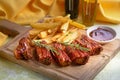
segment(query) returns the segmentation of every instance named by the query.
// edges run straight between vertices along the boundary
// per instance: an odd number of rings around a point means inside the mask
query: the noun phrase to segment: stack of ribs
[[[78,38],[71,43],[66,45],[66,44],[58,42],[54,42],[50,43],[49,44],[44,41],[38,41],[36,45],[36,43],[32,43],[30,39],[26,37],[23,37],[19,42],[19,43],[14,52],[14,54],[17,59],[26,60],[38,58],[36,60],[41,63],[46,65],[50,65],[53,61],[54,62],[60,66],[67,66],[71,64],[80,65],[86,64],[88,61],[90,56],[100,54],[101,50],[102,50],[102,46],[98,43],[90,39],[85,35],[82,35],[82,36]]]

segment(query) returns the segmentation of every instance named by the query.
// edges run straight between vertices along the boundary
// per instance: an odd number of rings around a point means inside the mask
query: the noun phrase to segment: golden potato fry
[[[53,18],[55,22],[61,22],[62,24],[67,22],[69,19],[68,17],[56,16],[58,17]]]
[[[62,28],[60,28],[63,33],[64,33],[68,30],[69,26],[69,21],[65,23],[60,27]]]
[[[52,42],[51,38],[53,37],[48,37],[40,40],[44,41],[48,43],[52,43]]]
[[[53,30],[49,29],[47,30],[48,34],[51,34],[53,32],[51,31]]]
[[[56,27],[61,25],[61,22],[56,22],[52,23],[31,23],[31,27],[36,29],[40,29],[43,30],[52,29]]]
[[[64,33],[61,33],[61,35],[57,40],[57,42],[62,42],[63,38],[67,36],[72,29],[73,28],[70,29]]]
[[[40,32],[44,30],[36,29],[33,28],[33,29],[29,31],[29,34],[32,35],[36,35]]]
[[[38,36],[38,37],[42,39],[48,36],[48,35],[47,31],[43,31],[39,33]]]
[[[53,36],[51,40],[53,41],[57,41],[57,39],[63,34],[60,33],[58,34],[57,34],[54,36]]]
[[[86,26],[84,25],[71,20],[69,20],[70,25],[76,27],[80,29],[86,29]]]
[[[63,38],[62,42],[67,42],[71,43],[73,41],[77,38],[79,34],[78,35],[78,30],[76,29],[70,32],[69,33],[66,37]]]
[[[42,30],[38,29],[34,29],[33,27],[33,29],[29,31],[29,35],[31,39],[32,39],[38,35]]]

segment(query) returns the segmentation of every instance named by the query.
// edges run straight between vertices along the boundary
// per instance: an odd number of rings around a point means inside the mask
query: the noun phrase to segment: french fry
[[[38,34],[39,38],[44,38],[48,36],[48,35],[47,31],[43,31]]]
[[[55,23],[52,22],[50,23],[31,23],[31,27],[36,29],[47,30],[48,29],[52,29],[56,27],[61,25],[61,22],[53,22]]]
[[[72,28],[67,31],[65,32],[67,33],[61,33],[61,35],[57,40],[57,42],[62,42],[63,38],[67,36],[72,29],[73,31],[73,28]]]
[[[43,30],[38,29],[34,29],[34,28],[28,32],[30,33],[28,34],[32,35],[36,35]]]
[[[47,42],[48,43],[52,43],[52,42],[51,38],[53,37],[48,36],[50,37],[47,37],[40,40]]]
[[[76,27],[80,29],[86,29],[86,26],[84,25],[71,20],[69,20],[70,25]]]
[[[78,33],[78,29],[75,29],[70,32],[69,33],[66,37],[63,38],[62,42],[66,42],[70,43],[77,38],[79,34]]]
[[[51,40],[54,41],[55,41],[63,34],[60,33],[58,34],[57,34],[54,36],[53,36]]]
[[[70,19],[60,16],[56,16],[58,17],[53,18],[55,22],[60,22],[64,23],[68,21]]]
[[[69,26],[69,21],[65,23],[60,27],[62,28],[60,28],[63,33],[64,33],[68,30]]]
[[[47,30],[48,34],[51,34],[53,32],[51,31],[53,30],[49,29]]]
[[[62,42],[62,40],[65,36],[69,34],[69,31],[65,32],[67,33],[62,33],[62,34],[57,40],[57,42]]]

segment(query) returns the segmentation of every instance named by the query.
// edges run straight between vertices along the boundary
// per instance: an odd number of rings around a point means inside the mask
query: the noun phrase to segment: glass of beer
[[[98,0],[84,0],[80,1],[83,3],[81,3],[82,7],[82,23],[87,26],[91,26],[94,25],[96,14],[97,7],[98,3]]]

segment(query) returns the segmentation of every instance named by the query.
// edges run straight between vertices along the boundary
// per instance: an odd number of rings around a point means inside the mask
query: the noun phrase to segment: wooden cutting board
[[[116,54],[120,49],[120,40],[118,39],[114,40],[114,41],[107,44],[103,45],[103,50],[99,55],[91,56],[87,64],[83,65],[76,66],[72,65],[65,67],[60,67],[53,64],[52,64],[48,66],[42,64],[35,61],[29,60],[30,61],[18,60],[16,59],[13,54],[13,50],[15,49],[18,44],[18,42],[21,38],[21,37],[25,36],[30,29],[30,28],[23,27],[14,23],[4,20],[1,20],[0,23],[0,28],[1,26],[3,27],[9,31],[10,31],[14,32],[11,35],[13,34],[14,35],[13,39],[6,44],[0,48],[0,56],[1,56],[13,62],[30,69],[31,70],[32,70],[45,75],[48,77],[50,77],[54,79],[55,80],[92,80],[105,66]]]

